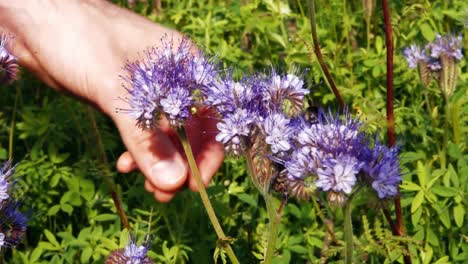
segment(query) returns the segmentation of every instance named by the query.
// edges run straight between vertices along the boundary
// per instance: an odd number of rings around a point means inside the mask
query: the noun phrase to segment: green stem
[[[352,264],[353,262],[353,237],[352,216],[351,214],[352,210],[352,200],[350,197],[346,203],[344,209],[344,228],[345,250],[345,264]]]
[[[275,208],[275,199],[273,195],[267,193],[264,197],[266,204],[268,214],[269,218],[269,231],[266,249],[265,248],[264,264],[271,264],[274,256],[276,246],[276,242],[278,235],[278,230],[281,218],[282,213],[282,209],[285,203],[285,200],[283,200],[278,211]]]
[[[16,121],[16,115],[18,102],[20,91],[20,90],[18,86],[16,86],[16,92],[14,106],[12,113],[12,117],[10,125],[9,134],[9,140],[8,159],[12,161],[13,155],[14,135],[14,129]]]
[[[94,114],[93,109],[89,106],[87,106],[87,116],[90,123],[93,134],[96,141],[96,145],[98,153],[99,160],[102,165],[101,172],[102,170],[102,178],[111,193],[112,198],[118,214],[124,227],[130,231],[131,229],[128,219],[123,208],[122,203],[119,197],[116,185],[112,177],[112,174],[108,164],[100,133],[98,127]]]
[[[444,101],[445,105],[444,108],[445,112],[444,121],[444,132],[443,143],[441,157],[441,167],[444,168],[446,167],[447,161],[446,155],[448,146],[449,132],[449,128],[450,110],[449,99],[447,95],[444,94]]]
[[[187,131],[184,129],[178,129],[177,132],[182,144],[193,176],[196,182],[200,195],[203,204],[205,208],[209,218],[214,228],[219,240],[223,242],[229,241],[228,240],[223,231],[214,211],[203,183],[190,145],[188,138]],[[236,256],[229,243],[222,243],[227,254],[232,263],[238,264],[239,262]]]

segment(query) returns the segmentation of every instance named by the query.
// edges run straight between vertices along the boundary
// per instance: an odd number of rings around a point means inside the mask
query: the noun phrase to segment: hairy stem
[[[224,242],[228,241],[217,218],[206,191],[205,187],[203,183],[191,148],[188,137],[186,129],[178,129],[177,132],[182,144],[193,176],[196,182],[200,195],[203,204],[210,220],[220,241]],[[232,263],[239,263],[237,258],[229,243],[222,243],[227,254]]]
[[[267,244],[265,251],[264,258],[264,264],[270,264],[272,263],[276,247],[276,243],[278,235],[278,230],[282,214],[282,210],[284,207],[286,200],[282,200],[281,204],[278,210],[275,209],[275,199],[272,194],[268,194],[264,196],[266,204],[268,214],[269,218],[269,230]]]
[[[120,219],[123,225],[126,229],[131,230],[131,228],[129,224],[128,219],[123,209],[121,200],[120,200],[115,183],[112,177],[106,155],[104,149],[101,137],[94,114],[93,109],[89,106],[87,106],[87,114],[96,143],[97,148],[100,162],[103,166],[102,170],[103,176],[102,177],[110,192]]]
[[[344,109],[345,105],[343,100],[328,69],[328,68],[324,62],[320,47],[319,45],[317,33],[316,26],[315,5],[314,0],[311,0],[309,6],[310,23],[311,25],[312,36],[314,47],[314,52],[316,56],[327,80],[335,96],[336,97],[341,108]]]
[[[352,264],[353,262],[353,237],[352,216],[351,214],[352,210],[352,201],[351,196],[346,203],[344,209],[344,229],[345,251],[345,264]]]

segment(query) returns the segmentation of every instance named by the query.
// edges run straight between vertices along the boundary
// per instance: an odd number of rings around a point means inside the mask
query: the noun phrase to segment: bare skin
[[[143,131],[135,127],[135,121],[125,114],[116,112],[117,108],[126,109],[130,108],[121,98],[126,97],[126,92],[122,87],[122,81],[118,76],[124,74],[122,67],[126,61],[138,60],[140,52],[147,48],[158,44],[164,35],[172,36],[176,40],[181,40],[182,34],[156,24],[138,15],[102,0],[46,0],[22,1],[0,0],[0,32],[14,34],[13,53],[20,58],[20,63],[34,73],[51,87],[61,92],[70,94],[95,106],[113,119],[127,149],[118,159],[117,168],[122,174],[138,169],[146,176],[145,188],[148,192],[152,192],[157,200],[164,202],[170,201],[179,189],[188,184],[192,190],[197,191],[196,183],[190,175],[188,166],[174,132],[169,126],[167,120],[162,120],[157,131]],[[208,112],[203,111],[188,124],[189,136],[200,170],[203,182],[207,185],[223,161],[223,147],[215,141],[213,133],[216,123]]]

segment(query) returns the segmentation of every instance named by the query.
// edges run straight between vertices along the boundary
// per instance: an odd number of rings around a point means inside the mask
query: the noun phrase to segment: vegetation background
[[[18,162],[16,191],[24,210],[33,210],[24,243],[13,250],[1,250],[2,263],[102,263],[110,251],[124,246],[128,239],[128,230],[123,230],[105,182],[114,180],[139,243],[147,232],[151,233],[153,242],[149,255],[158,263],[214,263],[216,238],[197,195],[186,190],[168,204],[157,203],[150,194],[143,192],[143,177],[138,172],[126,175],[117,173],[114,165],[123,148],[118,133],[109,119],[80,102],[57,93],[40,82],[24,70],[21,77],[12,87],[1,87],[0,108],[0,162],[12,157]],[[467,209],[468,155],[466,151],[468,130],[468,67],[466,58],[468,49],[468,3],[463,0],[442,1],[407,0],[390,2],[395,52],[394,68],[396,135],[401,151],[401,161],[404,180],[401,189],[405,229],[408,237],[402,238],[393,237],[377,203],[370,203],[363,193],[355,200],[354,211],[356,254],[363,263],[402,263],[402,256],[408,247],[414,263],[466,263],[468,259],[468,232]],[[307,1],[253,0],[231,1],[219,0],[197,1],[190,0],[134,1],[114,0],[117,4],[132,9],[154,21],[184,32],[209,53],[218,56],[226,66],[248,72],[261,71],[273,67],[281,70],[308,69],[305,78],[311,91],[308,105],[336,109],[337,103],[325,82],[317,60],[313,54]],[[379,1],[318,0],[316,4],[319,40],[327,63],[345,101],[353,112],[362,116],[370,127],[385,137],[386,126],[385,117],[385,44],[382,8]],[[258,263],[262,255],[267,220],[262,200],[251,183],[242,160],[228,157],[208,190],[226,233],[235,239],[234,248],[242,263]],[[324,207],[318,212],[310,202],[290,200],[284,211],[280,234],[276,263],[339,263],[342,246],[342,212]],[[463,58],[458,65],[459,75],[458,88],[448,104],[450,115],[446,116],[446,105],[434,81],[426,88],[420,83],[417,71],[410,70],[402,54],[403,48],[414,43],[421,45],[433,40],[438,33],[464,34]],[[444,133],[449,133],[448,143],[442,140]],[[444,120],[448,120],[448,132],[444,130]]]

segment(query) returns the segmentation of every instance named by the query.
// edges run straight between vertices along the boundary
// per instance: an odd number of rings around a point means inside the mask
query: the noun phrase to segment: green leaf
[[[424,193],[423,191],[419,191],[415,197],[411,205],[411,213],[413,213],[418,209],[419,209],[421,205],[424,201]]]
[[[90,247],[87,247],[82,251],[80,259],[82,263],[88,263],[90,258],[91,258],[93,251],[94,250]]]
[[[29,261],[31,263],[37,263],[39,259],[43,252],[43,248],[41,247],[36,247],[31,254]]]
[[[413,225],[417,225],[418,224],[423,212],[422,207],[418,208],[415,212],[411,214],[412,223]]]
[[[461,228],[463,226],[464,220],[465,210],[462,204],[459,204],[453,208],[454,218],[456,225]]]
[[[447,207],[445,210],[441,210],[438,215],[439,215],[439,218],[442,223],[446,228],[450,228],[451,226],[451,222],[450,215],[447,209]]]
[[[59,243],[56,239],[55,237],[49,230],[45,229],[44,232],[45,235],[49,242],[51,242],[55,247],[60,248],[60,244]]]
[[[60,206],[62,211],[63,211],[69,214],[70,215],[71,215],[73,211],[73,207],[71,205],[67,204],[61,204]]]
[[[96,221],[112,221],[117,219],[118,217],[117,215],[113,214],[101,214],[97,216],[93,219]]]
[[[243,193],[236,195],[239,199],[240,200],[252,206],[257,207],[257,202],[252,195],[247,194]]]
[[[56,215],[57,213],[60,209],[60,205],[55,205],[53,206],[48,210],[47,215],[49,216]]]
[[[430,173],[429,174],[429,169],[426,164],[424,164],[420,161],[418,161],[417,164],[417,174],[419,181],[420,186],[425,186],[429,177]]]
[[[418,185],[412,182],[408,181],[403,181],[402,186],[401,184],[401,188],[404,190],[415,191],[420,191],[421,189],[422,188]]]
[[[430,190],[436,194],[437,195],[443,197],[452,197],[456,195],[457,195],[457,190],[453,188],[449,187],[441,186],[442,185],[439,185],[432,187]]]
[[[43,241],[39,242],[39,247],[46,250],[51,251],[59,251],[60,249],[60,247],[57,247],[52,244],[53,243],[47,242],[41,242]]]
[[[445,256],[439,259],[435,262],[433,263],[436,264],[445,264],[450,263],[449,258],[448,256]]]
[[[429,226],[426,231],[426,233],[427,239],[429,243],[435,246],[438,246],[439,244],[439,238]]]
[[[431,41],[435,38],[435,34],[431,27],[427,24],[426,23],[422,23],[420,26],[420,29],[423,36],[427,41]]]

